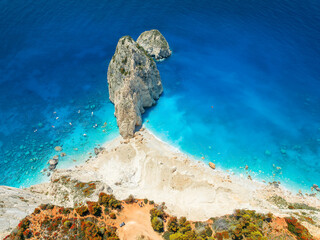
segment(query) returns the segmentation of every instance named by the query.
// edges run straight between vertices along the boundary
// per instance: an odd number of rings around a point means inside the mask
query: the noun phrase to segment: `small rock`
[[[313,187],[314,188],[318,188],[319,186],[317,184],[313,184],[312,188]]]
[[[245,167],[245,170],[249,170],[247,169],[249,168],[247,164]]]
[[[52,159],[54,160],[57,160],[58,162],[59,156],[60,155],[56,155],[55,156],[54,155]]]
[[[62,147],[61,146],[57,146],[53,149],[56,151],[62,151]]]
[[[59,162],[57,160],[51,159],[49,161],[49,165],[55,165]]]
[[[66,156],[66,153],[63,152],[59,155],[62,157]]]
[[[56,168],[56,165],[51,165],[47,168],[52,171],[53,170]]]
[[[251,180],[252,180],[252,178],[249,174],[248,176],[248,179]]]
[[[107,192],[111,194],[112,192],[113,194],[113,191],[111,187],[109,185],[107,188]]]
[[[97,155],[100,153],[100,149],[96,148],[94,148],[94,152],[96,156]]]
[[[209,166],[213,169],[217,168],[216,167],[214,163],[210,162],[209,161]]]

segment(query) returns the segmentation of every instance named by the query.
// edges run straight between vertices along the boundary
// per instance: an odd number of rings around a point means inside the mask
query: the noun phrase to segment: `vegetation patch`
[[[297,237],[298,240],[312,240],[313,238],[311,234],[309,232],[304,226],[300,224],[296,218],[292,217],[288,218],[285,218],[286,222],[288,225],[288,230]]]

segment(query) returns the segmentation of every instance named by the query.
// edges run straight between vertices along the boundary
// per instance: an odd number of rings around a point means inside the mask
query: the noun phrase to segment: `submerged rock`
[[[164,37],[159,31],[154,29],[155,30],[146,31],[144,32],[138,37],[137,42],[139,45],[143,47],[150,56],[155,58],[157,60],[163,59],[169,57],[172,53],[169,47],[168,43]]]
[[[115,53],[110,62],[108,69],[108,78],[109,96],[110,100],[115,106],[115,114],[120,133],[123,138],[132,138],[136,127],[142,124],[141,114],[145,112],[144,107],[150,107],[155,104],[163,90],[159,72],[153,59],[147,55],[146,51],[140,46],[129,36],[123,36],[118,42]]]
[[[53,149],[56,151],[62,151],[62,147],[61,146],[57,146]]]

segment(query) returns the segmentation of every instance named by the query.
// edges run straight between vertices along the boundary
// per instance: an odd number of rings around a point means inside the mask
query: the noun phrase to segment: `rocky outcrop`
[[[146,31],[141,34],[137,40],[137,43],[145,49],[149,55],[157,60],[160,60],[168,57],[171,55],[171,51],[168,43],[162,34],[157,30],[149,30],[151,31]]]
[[[135,127],[142,124],[141,114],[145,112],[144,107],[150,107],[155,104],[163,90],[159,72],[153,59],[148,55],[146,51],[129,36],[123,36],[118,42],[115,53],[110,62],[108,69],[108,78],[109,96],[110,100],[115,106],[115,114],[120,133],[123,138],[133,138]]]
[[[23,218],[34,211],[35,208],[41,204],[50,202],[50,198],[45,195],[32,192],[30,190],[24,189],[13,188],[13,187],[0,186],[0,239],[2,239],[12,231],[12,230],[19,222]]]

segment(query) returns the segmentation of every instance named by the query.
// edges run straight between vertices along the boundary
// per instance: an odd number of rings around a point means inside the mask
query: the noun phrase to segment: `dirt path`
[[[137,202],[133,204],[126,204],[118,217],[116,222],[118,229],[117,233],[121,240],[135,240],[139,239],[139,236],[143,236],[146,238],[140,238],[147,240],[147,239],[154,240],[162,240],[162,237],[152,229],[150,218],[150,210],[154,206],[150,205],[145,205],[144,207],[140,207]],[[124,222],[126,225],[120,228],[118,224]]]

